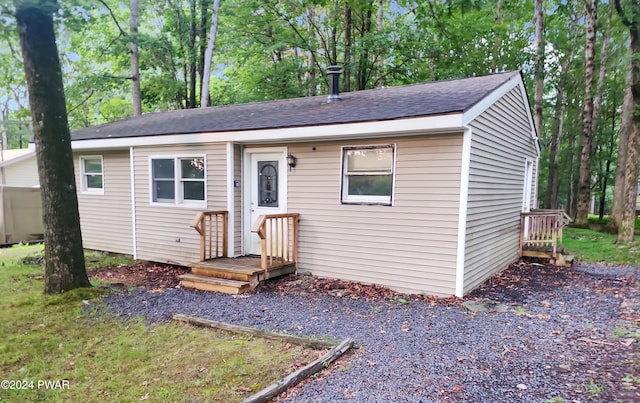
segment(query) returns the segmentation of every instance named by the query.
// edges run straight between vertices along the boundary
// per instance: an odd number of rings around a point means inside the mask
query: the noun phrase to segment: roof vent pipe
[[[328,66],[329,84],[329,93],[327,98],[327,102],[329,103],[341,100],[339,92],[339,79],[343,69],[339,66]]]

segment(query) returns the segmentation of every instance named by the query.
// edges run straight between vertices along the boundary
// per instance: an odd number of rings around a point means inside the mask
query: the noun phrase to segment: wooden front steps
[[[190,264],[191,269],[191,273],[180,276],[183,287],[207,291],[220,292],[230,294],[240,294],[252,290],[262,281],[295,272],[295,264],[285,265],[270,269],[266,273],[261,267],[261,261],[260,257],[255,257],[248,256],[236,258],[219,258]]]
[[[562,246],[558,246],[556,251],[556,255],[554,258],[552,247],[548,246],[525,246],[522,251],[522,257],[528,257],[548,260],[550,264],[557,266],[567,267],[571,267],[575,256],[569,255],[564,253],[564,249]]]

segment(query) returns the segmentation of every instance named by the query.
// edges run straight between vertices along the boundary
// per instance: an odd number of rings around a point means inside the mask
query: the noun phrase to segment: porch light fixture
[[[297,162],[297,158],[291,154],[289,153],[286,158],[287,162],[288,167],[289,165],[290,170],[296,166]]]

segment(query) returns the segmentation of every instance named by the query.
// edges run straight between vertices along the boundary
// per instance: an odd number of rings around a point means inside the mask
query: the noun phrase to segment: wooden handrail
[[[278,267],[291,264],[297,264],[297,238],[299,215],[298,213],[287,213],[285,214],[277,214],[261,215],[253,226],[252,231],[258,235],[261,240],[261,269],[265,271]]]
[[[521,213],[520,250],[521,255],[525,246],[550,246],[552,249],[552,255],[555,259],[558,245],[562,243],[562,229],[571,222],[570,217],[562,210],[544,210],[540,209],[524,213]]]
[[[197,213],[190,226],[196,230],[200,236],[200,260],[203,261],[227,256],[228,238],[228,212],[223,210],[217,211],[205,211]]]

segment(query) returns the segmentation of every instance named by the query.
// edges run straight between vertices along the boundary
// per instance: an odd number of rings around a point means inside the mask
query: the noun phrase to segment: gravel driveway
[[[444,401],[485,402],[640,401],[640,367],[639,358],[640,330],[639,269],[631,268],[580,264],[571,269],[521,264],[513,266],[464,299],[488,306],[493,311],[473,313],[457,301],[435,302],[418,298],[356,298],[354,294],[305,289],[283,293],[274,288],[266,288],[242,297],[172,288],[160,293],[138,288],[132,294],[107,296],[104,301],[113,311],[124,317],[141,315],[151,322],[168,321],[176,312],[233,323],[304,335],[310,335],[340,339],[351,337],[360,345],[359,349],[336,362],[331,369],[291,390],[279,400],[309,402],[387,402],[394,401],[437,402]]]

